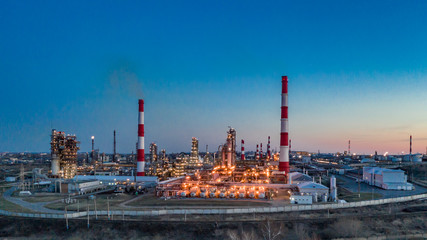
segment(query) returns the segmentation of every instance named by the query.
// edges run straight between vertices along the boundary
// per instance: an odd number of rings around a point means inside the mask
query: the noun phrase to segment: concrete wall
[[[269,207],[247,208],[221,209],[178,209],[156,210],[134,211],[110,211],[110,215],[114,215],[115,218],[125,216],[149,216],[172,215],[199,214],[237,214],[260,213],[275,213],[286,212],[303,211],[320,210],[333,209],[348,208],[368,206],[410,201],[427,198],[427,194],[417,195],[404,197],[366,201],[346,203],[340,203],[312,205],[296,205],[280,207]],[[19,213],[0,210],[0,215],[9,216],[40,218],[60,218],[58,219],[86,217],[88,212],[77,212],[65,214],[49,214],[27,213]],[[108,216],[108,211],[97,211],[97,216]],[[95,216],[95,211],[89,211],[89,216]]]

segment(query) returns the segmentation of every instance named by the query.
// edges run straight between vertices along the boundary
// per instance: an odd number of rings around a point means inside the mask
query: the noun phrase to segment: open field
[[[63,199],[66,196],[62,196],[57,194],[58,195],[50,195],[44,196],[34,195],[26,197],[20,198],[23,200],[27,202],[33,203],[44,202],[49,202]]]
[[[252,200],[235,200],[213,199],[176,199],[162,200],[149,193],[148,194],[137,196],[125,194],[120,194],[108,195],[102,194],[96,196],[96,206],[97,210],[107,210],[109,205],[110,210],[130,210],[128,209],[136,210],[140,209],[141,210],[149,208],[170,208],[179,209],[189,207],[193,208],[198,207],[246,207],[258,207],[269,206],[272,204],[268,201]],[[95,209],[95,200],[87,200],[87,197],[77,199],[78,203],[69,204],[67,207],[68,210],[75,211],[79,210],[81,211],[86,210],[88,205],[91,210]],[[57,202],[46,205],[47,208],[59,210],[65,210],[65,204],[61,202]]]
[[[2,210],[6,210],[12,212],[20,212],[27,213],[31,213],[34,212],[26,208],[21,207],[21,206],[10,202],[4,199],[2,195],[0,198],[0,209]]]
[[[110,210],[123,210],[123,207],[120,207],[119,204],[131,199],[135,198],[137,196],[126,194],[100,194],[96,196],[96,200],[90,200],[89,201],[88,196],[76,198],[76,203],[66,204],[61,202],[57,202],[46,205],[45,207],[52,209],[59,210],[64,210],[66,205],[68,210],[75,211],[85,211],[89,205],[90,210],[95,210],[95,201],[96,201],[96,206],[97,210],[107,210],[109,204]]]
[[[352,202],[368,200],[374,200],[379,199],[383,196],[381,194],[377,193],[367,193],[361,192],[359,198],[359,195],[360,194],[351,192],[346,189],[342,188],[338,188],[338,198],[341,199],[345,200],[348,202]]]
[[[270,203],[268,201],[260,200],[241,200],[219,199],[204,199],[198,198],[190,199],[192,198],[182,199],[177,199],[161,200],[153,196],[144,196],[143,198],[139,199],[128,204],[130,206],[140,207],[147,206],[170,206],[179,209],[181,206],[184,207],[190,206],[193,207],[201,206],[199,207],[217,207],[215,206],[224,207],[234,207],[238,206],[242,207],[246,206],[250,207],[251,206],[253,207],[270,206]]]

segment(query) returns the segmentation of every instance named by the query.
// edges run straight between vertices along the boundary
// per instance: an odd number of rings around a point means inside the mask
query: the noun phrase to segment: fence
[[[404,202],[427,198],[427,194],[420,194],[411,196],[395,198],[365,201],[346,203],[320,204],[318,205],[296,205],[280,207],[264,207],[244,208],[222,209],[181,209],[159,210],[129,211],[100,211],[78,212],[63,214],[26,213],[8,212],[10,211],[0,210],[0,215],[35,218],[54,218],[59,219],[84,217],[88,215],[93,216],[106,216],[110,215],[121,216],[151,216],[195,214],[201,215],[202,214],[238,214],[261,213],[273,213],[290,212],[301,211],[322,210],[331,209],[350,208],[395,203]]]

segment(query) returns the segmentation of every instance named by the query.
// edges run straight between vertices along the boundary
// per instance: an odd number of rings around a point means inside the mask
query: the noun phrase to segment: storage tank
[[[239,198],[245,198],[245,193],[239,193]]]
[[[191,192],[190,195],[192,197],[196,197],[197,193],[196,195],[196,192]]]
[[[205,198],[206,196],[206,192],[201,192],[200,195],[201,198]]]
[[[328,196],[326,195],[322,195],[322,200],[323,202],[327,202]]]
[[[225,193],[226,192],[221,192],[219,195],[220,198],[224,198],[226,196]]]
[[[186,197],[187,195],[188,194],[184,191],[183,190],[180,194],[181,197]]]
[[[265,194],[266,193],[263,192],[259,193],[258,198],[260,199],[264,199],[265,198]]]
[[[313,202],[316,202],[314,203],[318,202],[318,194],[316,191],[315,194],[314,192],[312,196],[313,198]]]
[[[229,198],[235,198],[235,195],[232,191],[229,195]]]

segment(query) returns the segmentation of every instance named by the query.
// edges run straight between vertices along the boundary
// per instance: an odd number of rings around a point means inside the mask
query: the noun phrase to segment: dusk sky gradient
[[[117,130],[118,152],[129,153],[134,150],[137,137],[138,98],[143,97],[145,101],[145,150],[152,141],[168,152],[190,152],[191,137],[198,137],[201,152],[207,143],[211,152],[225,141],[228,125],[237,129],[238,140],[245,139],[247,150],[254,150],[257,143],[262,142],[266,145],[270,134],[273,149],[279,147],[280,123],[280,88],[282,75],[289,76],[289,116],[292,150],[331,152],[347,150],[347,141],[351,139],[353,152],[370,154],[377,150],[379,154],[409,152],[409,134],[414,136],[414,152],[425,153],[427,142],[427,1],[60,1],[1,1],[0,6],[0,75],[1,87],[0,102],[0,152],[49,152],[51,127],[76,135],[81,144],[81,152],[90,151],[90,136],[95,135],[96,146],[102,152],[113,152],[113,129]]]

